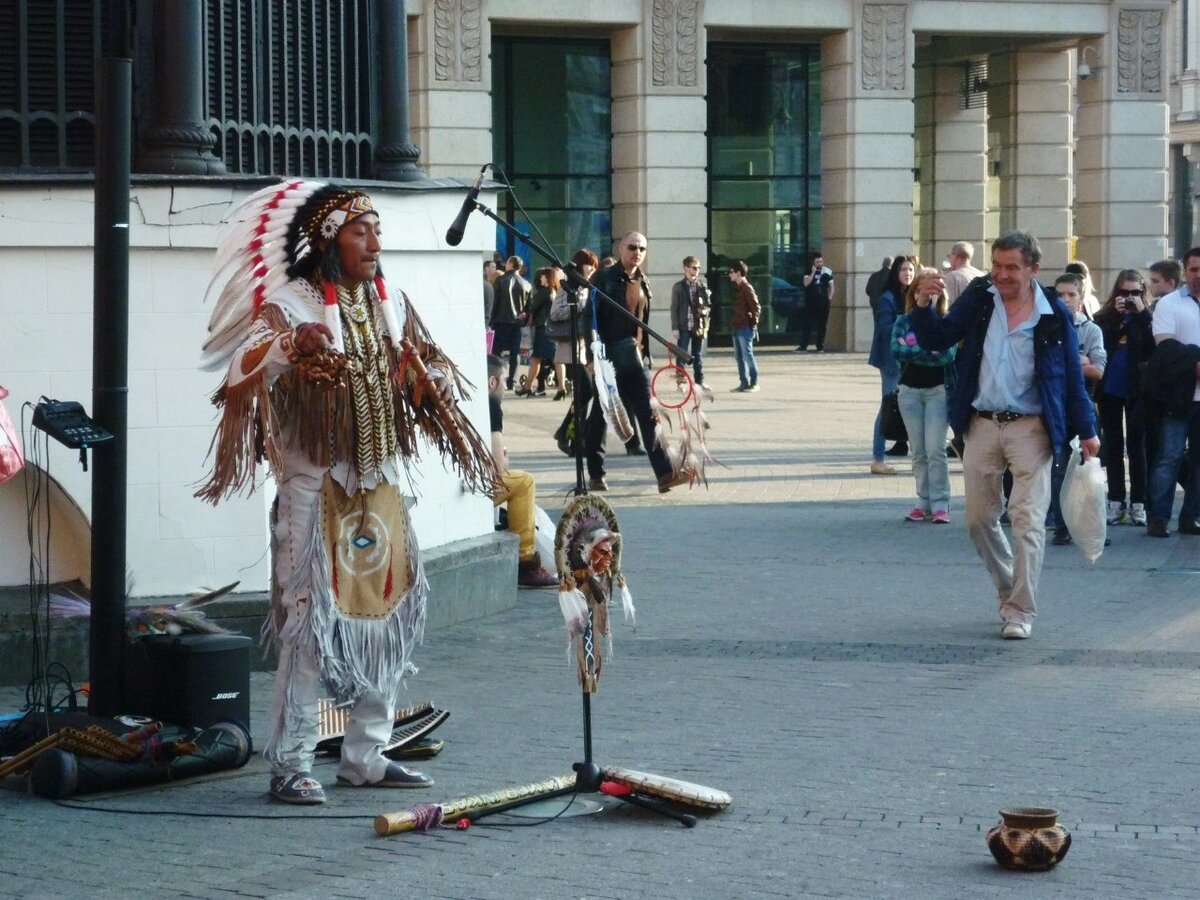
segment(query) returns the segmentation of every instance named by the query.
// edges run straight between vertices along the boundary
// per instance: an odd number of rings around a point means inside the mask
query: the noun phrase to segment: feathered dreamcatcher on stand
[[[702,408],[703,399],[712,399],[711,393],[698,386],[684,367],[676,364],[669,364],[657,369],[651,381],[651,406],[656,418],[655,441],[665,452],[674,473],[685,472],[689,474],[689,488],[701,483],[707,488],[708,484],[706,469],[708,463],[720,463],[708,451],[706,437],[710,424]],[[673,388],[677,399],[668,393]]]

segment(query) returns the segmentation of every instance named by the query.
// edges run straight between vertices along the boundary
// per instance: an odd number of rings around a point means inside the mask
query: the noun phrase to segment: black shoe
[[[646,451],[640,446],[638,445],[626,446],[626,451],[627,455],[636,456],[646,456]]]
[[[907,442],[901,441],[897,441],[891,448],[885,451],[885,456],[898,457],[903,457],[908,455],[909,449]]]
[[[797,346],[793,352],[800,353],[806,352],[807,348],[806,346]]]
[[[1178,525],[1177,529],[1180,534],[1193,535],[1200,535],[1200,521],[1180,519]]]
[[[511,391],[514,387],[514,379],[510,377],[506,379],[506,389]]]
[[[1055,528],[1052,540],[1052,544],[1059,546],[1068,545],[1072,543],[1072,539],[1068,529],[1064,526]]]
[[[556,392],[553,398],[554,401],[559,401],[564,399],[567,395],[565,390],[559,388]]]
[[[540,386],[534,391],[532,395],[536,397],[545,397],[547,394],[546,388],[544,386]]]
[[[589,490],[593,492],[603,492],[608,490],[608,486],[606,480],[602,477],[593,477],[589,479]]]
[[[1147,536],[1159,538],[1166,538],[1170,536],[1170,532],[1165,522],[1158,520],[1152,520],[1148,522],[1146,532]]]

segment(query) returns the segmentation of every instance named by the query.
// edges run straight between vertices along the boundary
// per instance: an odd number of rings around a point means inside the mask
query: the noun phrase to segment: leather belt
[[[1006,411],[975,410],[976,414],[983,418],[1001,423],[1008,423],[1030,415],[1018,412]]]

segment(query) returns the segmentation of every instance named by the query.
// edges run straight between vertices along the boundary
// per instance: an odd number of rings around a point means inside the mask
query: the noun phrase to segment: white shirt
[[[976,410],[1016,412],[1034,416],[1043,412],[1040,390],[1035,378],[1034,328],[1041,316],[1051,314],[1053,309],[1037,282],[1033,282],[1034,302],[1027,319],[1009,331],[1007,313],[1002,299],[995,285],[988,289],[994,298],[994,308],[985,337],[982,364],[980,368],[978,389],[973,405]]]
[[[1173,335],[1175,339],[1182,343],[1200,347],[1200,304],[1190,293],[1187,288],[1183,287],[1161,298],[1154,306],[1152,331],[1156,339],[1161,335]],[[1200,402],[1200,380],[1199,378],[1192,399]]]

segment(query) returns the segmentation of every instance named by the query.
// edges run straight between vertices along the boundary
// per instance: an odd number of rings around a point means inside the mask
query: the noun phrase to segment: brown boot
[[[535,552],[529,559],[519,561],[518,568],[518,586],[522,587],[533,588],[549,587],[559,585],[557,576],[545,568],[542,563],[539,555]]]

